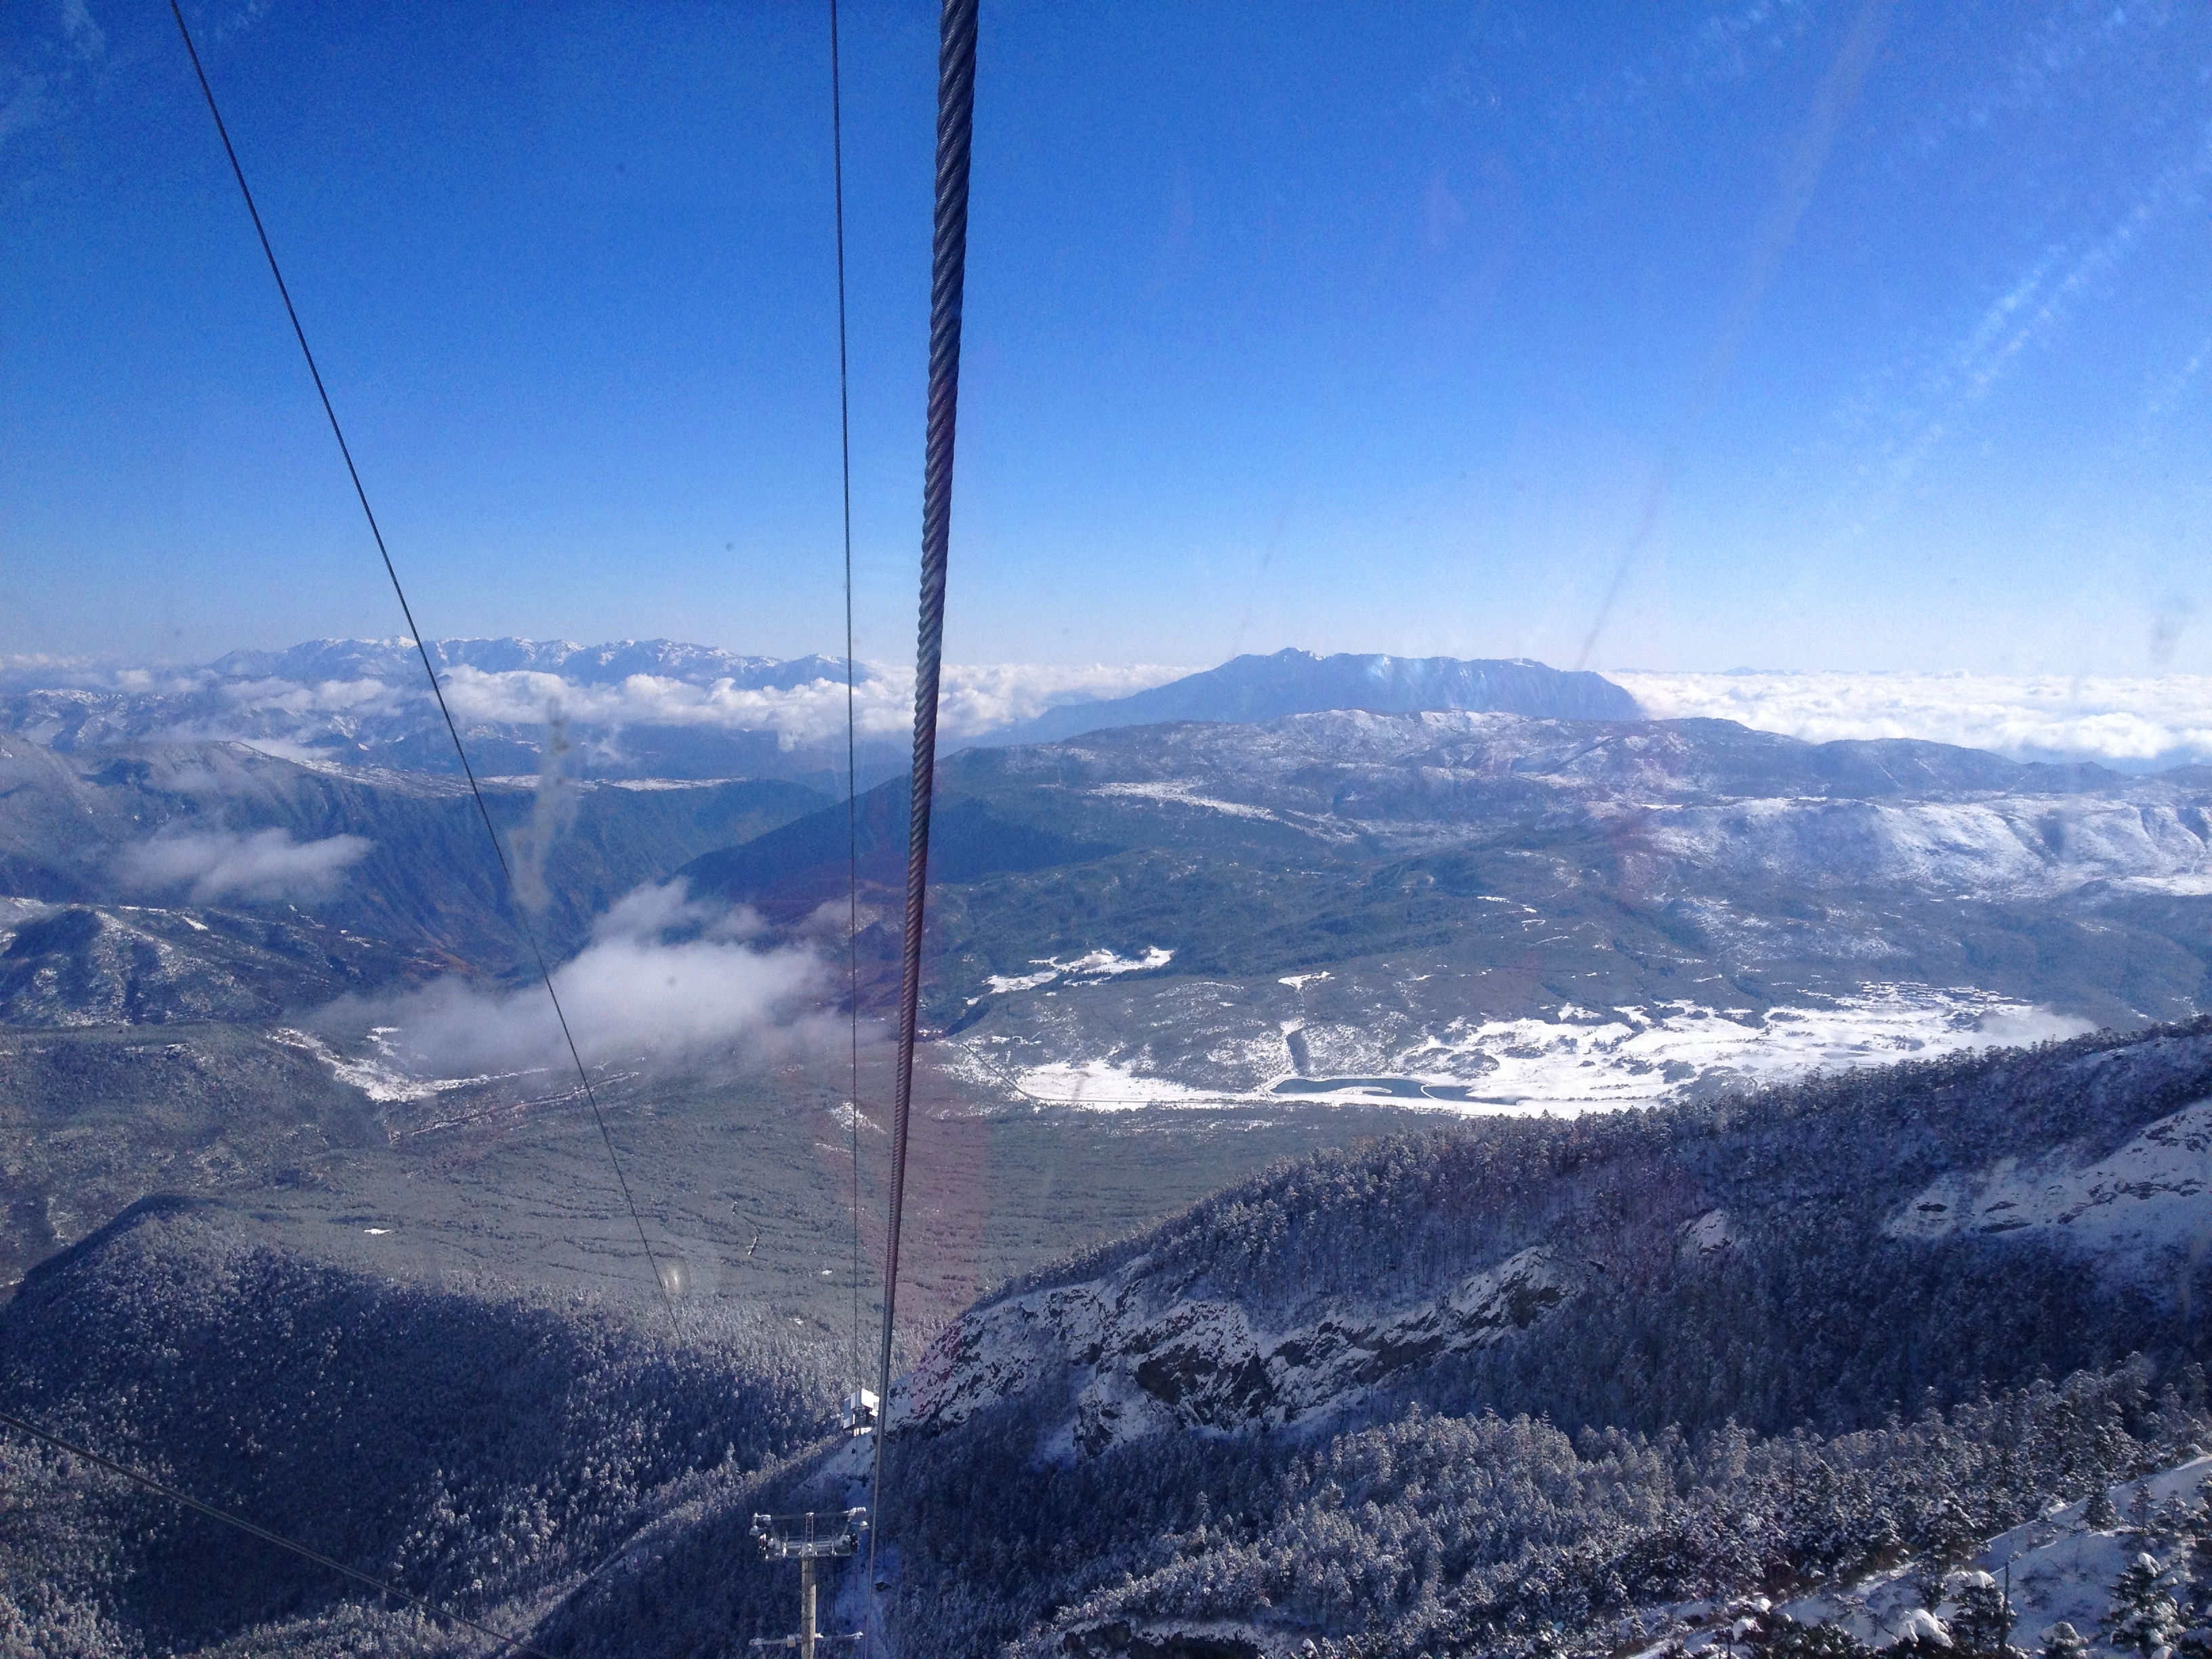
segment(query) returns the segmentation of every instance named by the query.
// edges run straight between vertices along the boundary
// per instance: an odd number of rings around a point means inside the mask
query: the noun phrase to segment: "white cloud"
[[[321,740],[359,736],[367,723],[435,718],[424,683],[411,671],[313,680],[223,676],[213,668],[151,669],[43,657],[0,658],[0,684],[24,688],[80,690],[182,702],[162,720],[162,735],[183,741],[236,740],[289,760],[312,757]],[[711,680],[638,673],[617,682],[583,682],[535,670],[488,671],[461,664],[441,672],[447,705],[462,726],[543,726],[550,707],[557,706],[574,727],[598,737],[642,726],[773,733],[787,747],[842,742],[848,690],[841,674],[784,688],[742,686],[728,677]],[[940,730],[951,740],[969,738],[1033,717],[1053,707],[1124,696],[1194,672],[1173,665],[947,665],[940,680]],[[910,665],[864,665],[852,700],[858,732],[866,738],[899,738],[910,731],[914,679]]]
[[[425,695],[424,682],[417,680],[393,683],[371,678],[322,681],[310,684],[275,678],[224,682],[218,688],[222,698],[244,710],[289,714],[337,713],[353,714],[387,714],[400,712]],[[155,683],[141,671],[127,671],[115,677],[120,689],[179,692],[198,688],[190,681]],[[537,713],[542,719],[544,706],[541,702]],[[134,677],[147,683],[134,684]]]
[[[678,878],[660,884],[639,886],[617,902],[592,925],[592,936],[596,944],[625,941],[644,944],[664,944],[673,934],[700,937],[713,941],[741,941],[757,938],[766,927],[748,906],[730,907],[690,898],[686,878]]]
[[[586,948],[553,971],[553,981],[579,1053],[586,1063],[670,1063],[709,1056],[774,1057],[811,1047],[824,1031],[832,975],[809,947],[755,945],[761,925],[753,913],[693,902],[681,880],[634,890],[600,918]],[[321,1017],[325,1025],[383,1027],[386,1049],[404,1069],[419,1077],[478,1076],[569,1064],[558,1023],[542,985],[503,989],[449,978],[400,996],[375,1000],[343,999]]]
[[[288,829],[275,828],[244,832],[225,830],[160,832],[149,840],[126,848],[117,858],[118,872],[134,887],[151,892],[186,886],[192,902],[205,904],[228,897],[252,899],[313,899],[333,890],[343,872],[366,854],[373,843],[359,836],[342,835],[308,842],[296,842]]]
[[[1655,718],[1718,717],[1813,741],[1905,738],[1954,744],[2024,758],[2079,757],[2131,768],[2212,761],[2212,676],[2181,675],[2137,678],[1887,673],[1621,673],[1610,674]]]
[[[989,665],[952,665],[945,670],[940,688],[941,726],[951,736],[972,735],[1031,719],[1052,708],[1122,697],[1197,672],[1191,668],[1147,664],[1061,665],[1012,664]],[[897,683],[910,711],[913,678],[908,670]]]
[[[556,700],[572,722],[597,728],[663,726],[775,732],[789,744],[823,743],[842,737],[847,714],[847,689],[842,679],[820,679],[788,689],[742,689],[726,678],[704,686],[671,678],[635,674],[616,684],[581,684],[547,673],[522,671],[489,672],[463,666],[446,675],[447,697],[458,719],[521,726],[541,723],[549,702]],[[999,665],[945,667],[940,684],[940,728],[948,738],[970,737],[1030,718],[1059,705],[1121,696],[1188,674],[1188,669],[1153,665]],[[854,710],[860,735],[872,738],[897,737],[910,730],[914,681],[911,669],[875,665],[870,677],[854,690]],[[257,706],[294,708],[274,701]]]

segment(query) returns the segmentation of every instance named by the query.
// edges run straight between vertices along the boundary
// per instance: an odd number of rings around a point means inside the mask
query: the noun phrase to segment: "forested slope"
[[[2184,1028],[1856,1073],[1704,1106],[1570,1121],[1498,1121],[1316,1156],[1218,1195],[1152,1232],[1007,1287],[945,1333],[902,1395],[882,1534],[897,1565],[889,1616],[903,1652],[1240,1656],[1349,1641],[1365,1655],[1614,1650],[1625,1628],[1662,1632],[1687,1600],[1796,1589],[1916,1557],[1945,1559],[2096,1486],[2180,1462],[2206,1443],[2204,1278],[2212,1021]],[[552,1618],[548,1632],[599,1652],[673,1594],[659,1553],[632,1557]],[[728,1539],[737,1516],[707,1505],[694,1527]]]
[[[819,1434],[835,1402],[836,1383],[822,1356],[762,1321],[693,1315],[680,1340],[614,1310],[483,1287],[410,1285],[339,1269],[258,1243],[250,1218],[212,1205],[151,1200],[33,1272],[0,1317],[0,1395],[9,1410],[369,1573],[475,1613],[520,1610],[600,1561],[698,1472],[752,1470]],[[328,1616],[358,1591],[287,1554],[15,1441],[1,1458],[0,1604],[14,1598],[17,1620],[96,1638],[87,1652],[191,1650],[272,1622]]]
[[[1647,1115],[1468,1124],[1289,1164],[1139,1236],[1002,1288],[943,1333],[898,1395],[880,1523],[883,1627],[898,1655],[1246,1659],[1323,1649],[1362,1658],[1620,1654],[1683,1637],[1726,1659],[1844,1655],[1953,1621],[1958,1658],[2002,1656],[1946,1573],[2005,1528],[2044,1527],[2007,1547],[2064,1554],[2077,1582],[2047,1606],[2106,1606],[2102,1567],[2148,1552],[2160,1562],[2138,1598],[2170,1648],[2198,1620],[2212,1652],[2212,1526],[2191,1462],[2212,1444],[2204,1261],[2212,1222],[2212,1020],[1866,1073]],[[787,1627],[793,1581],[749,1547],[751,1513],[866,1502],[865,1458],[822,1431],[834,1385],[822,1361],[763,1324],[665,1335],[591,1306],[372,1280],[267,1249],[225,1212],[153,1205],[38,1269],[0,1321],[0,1392],[41,1419],[415,1589],[452,1598],[560,1655],[726,1655]],[[18,1627],[55,1632],[56,1651],[401,1652],[432,1640],[298,1569],[49,1458],[9,1448],[4,1571]],[[2160,1472],[2158,1515],[2098,1516],[2091,1497]],[[1748,1596],[1846,1611],[1815,1641]],[[856,1570],[828,1585],[825,1620],[848,1629],[866,1613]],[[2118,1626],[2089,1632],[2108,1654],[2143,1648]]]

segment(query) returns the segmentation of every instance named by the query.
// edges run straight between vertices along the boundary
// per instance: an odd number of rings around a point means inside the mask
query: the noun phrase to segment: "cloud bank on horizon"
[[[1717,717],[1808,740],[1910,738],[1960,744],[2024,759],[2088,759],[2129,769],[2212,762],[2212,675],[2087,676],[1799,671],[1707,672],[1607,672],[1654,718]],[[786,748],[842,745],[848,705],[842,671],[830,659],[730,659],[701,647],[668,647],[671,670],[590,678],[567,672],[453,664],[441,674],[449,704],[465,727],[544,730],[555,711],[570,729],[597,736],[647,728],[774,734]],[[298,761],[329,757],[322,744],[375,720],[409,722],[434,714],[406,641],[379,641],[408,647],[404,656],[369,669],[337,653],[325,672],[226,672],[222,665],[161,670],[44,659],[0,660],[0,677],[21,696],[46,686],[65,698],[84,694],[137,709],[138,723],[114,734],[188,741],[235,740]],[[944,670],[940,728],[947,741],[972,739],[1066,705],[1123,697],[1197,671],[1166,664],[951,664]],[[912,669],[905,665],[863,664],[852,698],[857,733],[864,741],[903,740],[911,726]],[[756,684],[711,665],[680,666],[686,655],[746,665]],[[16,727],[42,713],[26,703]]]
[[[2212,676],[2092,677],[1741,671],[1724,672],[1608,672],[1655,718],[1715,717],[1812,741],[1900,738],[1948,743],[2027,759],[2085,759],[2132,769],[2212,761]],[[792,687],[750,689],[638,674],[611,685],[586,685],[541,672],[487,672],[465,667],[448,672],[446,690],[457,715],[471,720],[521,726],[541,724],[554,704],[578,725],[605,729],[654,726],[775,732],[788,744],[825,744],[842,737],[847,690],[842,680],[819,679]],[[1030,719],[1053,707],[1122,697],[1195,671],[1163,665],[948,665],[944,674],[940,730],[949,740],[975,737]],[[312,686],[264,682],[234,688],[240,709],[352,711],[414,695],[413,688],[345,682]],[[872,665],[854,694],[859,736],[902,738],[911,729],[912,669],[901,665]]]
[[[787,686],[743,685],[732,678],[638,672],[606,683],[536,670],[487,670],[463,663],[441,670],[447,701],[455,716],[465,723],[538,727],[554,709],[570,725],[602,731],[647,726],[774,733],[793,745],[842,741],[847,717],[847,687],[842,673]],[[308,757],[309,748],[267,736],[270,719],[309,726],[402,716],[429,708],[423,681],[413,672],[295,678],[264,675],[225,675],[214,666],[149,670],[48,657],[0,658],[0,671],[20,689],[53,688],[169,702],[179,708],[167,734],[187,741],[241,740],[295,759]],[[948,738],[971,737],[1026,720],[1057,706],[1121,697],[1195,672],[1190,667],[1153,664],[1023,664],[945,665],[940,687],[940,729]],[[914,671],[908,664],[865,664],[853,690],[853,714],[862,738],[902,737],[911,729]]]
[[[1875,672],[1617,672],[1607,676],[1628,690],[1653,719],[1717,718],[1814,742],[1854,739],[1911,738],[1961,745],[2031,760],[2084,759],[2130,769],[2212,762],[2212,676],[2087,677]]]
[[[790,688],[740,688],[724,679],[703,685],[661,676],[634,675],[614,685],[582,685],[550,674],[530,672],[490,672],[461,667],[447,676],[447,694],[456,714],[479,720],[518,725],[538,723],[555,702],[569,720],[599,727],[692,726],[723,731],[770,731],[794,743],[827,743],[844,733],[848,689],[842,679],[818,679]],[[949,738],[974,736],[1024,721],[1059,705],[1115,698],[1185,676],[1191,669],[1153,665],[1001,665],[945,666],[940,686],[940,729]],[[914,672],[908,665],[869,665],[869,675],[853,687],[853,711],[860,737],[902,737],[911,730]]]

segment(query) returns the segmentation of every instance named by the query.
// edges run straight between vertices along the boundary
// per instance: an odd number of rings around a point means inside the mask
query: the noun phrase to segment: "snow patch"
[[[1128,1109],[1147,1106],[1197,1103],[1219,1097],[1158,1076],[1139,1073],[1132,1067],[1102,1059],[1075,1062],[1061,1062],[1031,1067],[1017,1074],[1013,1081],[1019,1092],[1040,1102],[1106,1109]]]
[[[1685,1224],[1680,1231],[1682,1249],[1685,1255],[1694,1259],[1708,1257],[1737,1247],[1740,1241],[1731,1229],[1728,1217],[1723,1211],[1716,1208]]]
[[[1473,1107],[1494,1110],[1571,1112],[1657,1103],[1692,1083],[1774,1083],[1817,1070],[1844,1069],[2082,1033],[2089,1024],[1983,992],[1899,984],[1869,984],[1826,1004],[1727,1012],[1691,1003],[1614,1009],[1605,1018],[1563,1008],[1559,1018],[1484,1022],[1440,1033],[1419,1076],[1427,1082],[1474,1079]]]
[[[2008,1158],[1977,1173],[1952,1173],[1937,1179],[1907,1202],[1885,1229],[1893,1237],[1932,1240],[1962,1234],[1990,1235],[2022,1232],[2075,1241],[2109,1256],[2136,1257],[2172,1245],[2194,1245],[2212,1237],[2212,1101],[2202,1101],[2160,1120],[2109,1156],[2081,1167],[2024,1167]]]
[[[1158,1104],[1281,1104],[1286,1097],[1316,1103],[1394,1103],[1468,1115],[1560,1115],[1656,1105],[1692,1091],[1783,1082],[1809,1073],[2069,1037],[2090,1030],[2090,1023],[1978,990],[1870,982],[1848,995],[1760,1011],[1686,1002],[1595,1009],[1565,1003],[1554,1014],[1509,1020],[1453,1019],[1440,1025],[1382,1013],[1364,1020],[1267,1019],[1245,1042],[1218,1041],[1189,1062],[1207,1081],[1194,1081],[1148,1043],[1113,1042],[1086,1054],[1073,1032],[1024,1042],[1009,1053],[1004,1035],[965,1036],[945,1046],[947,1063],[979,1081],[995,1081],[1042,1103],[1117,1109]],[[1310,1063],[1302,1073],[1283,1070],[1285,1039],[1295,1034],[1306,1047]],[[1223,1069],[1242,1070],[1252,1082],[1221,1086]]]
[[[294,1028],[279,1028],[266,1032],[270,1041],[306,1052],[328,1067],[336,1079],[360,1090],[371,1099],[380,1103],[414,1102],[490,1079],[489,1075],[463,1078],[416,1078],[403,1071],[389,1056],[390,1028],[380,1028],[368,1035],[376,1052],[349,1060],[313,1035]]]
[[[1003,994],[1037,988],[1065,979],[1070,983],[1087,983],[1131,973],[1156,970],[1169,964],[1175,952],[1170,948],[1149,946],[1139,957],[1124,957],[1110,949],[1100,948],[1066,961],[1051,957],[1031,959],[1031,966],[1040,970],[1025,975],[988,975],[985,982],[992,994]]]
[[[1290,821],[1273,811],[1247,804],[1226,800],[1198,793],[1200,785],[1184,781],[1146,781],[1096,785],[1090,793],[1101,796],[1139,798],[1190,805],[1233,817],[1288,824]]]

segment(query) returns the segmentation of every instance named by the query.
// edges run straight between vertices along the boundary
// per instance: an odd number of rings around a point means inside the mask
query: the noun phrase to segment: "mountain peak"
[[[1557,670],[1530,659],[1462,659],[1446,657],[1411,658],[1377,653],[1339,653],[1323,656],[1293,647],[1269,654],[1245,654],[1216,667],[1121,699],[1063,706],[982,740],[994,745],[1051,742],[1105,728],[1187,720],[1244,723],[1338,709],[1399,714],[1437,711],[1494,712],[1551,719],[1638,720],[1643,712],[1630,693],[1595,672]]]

